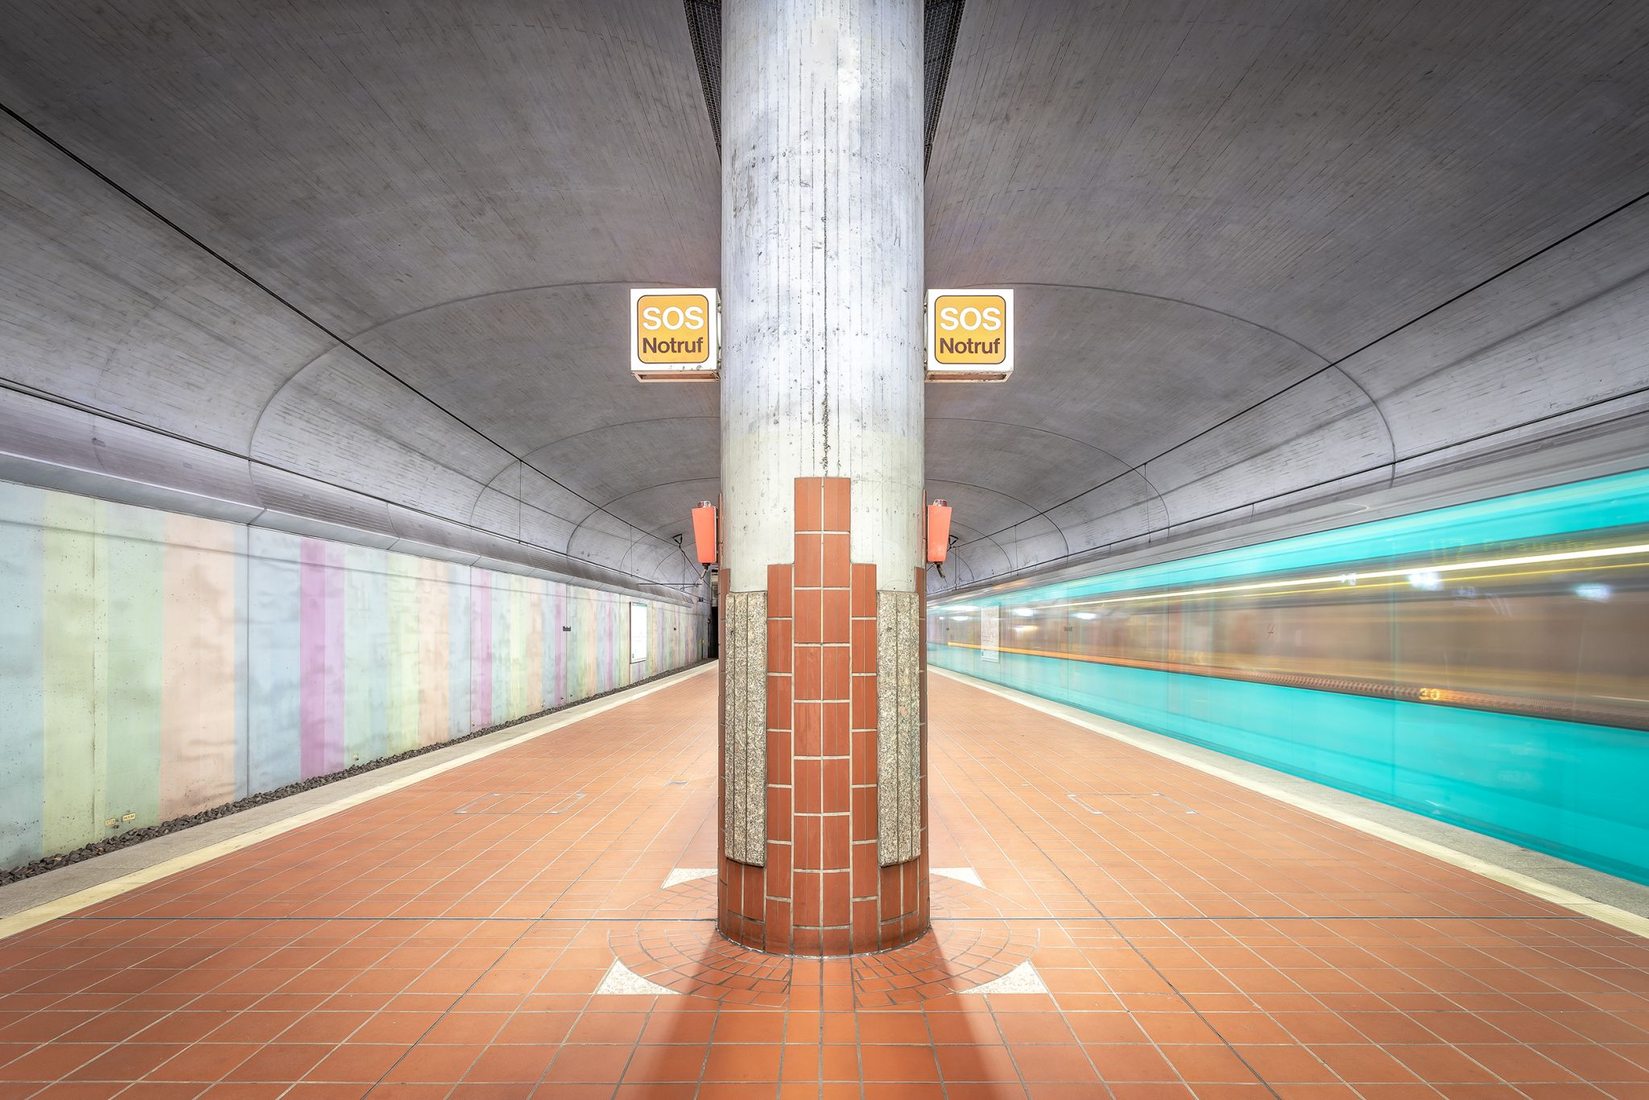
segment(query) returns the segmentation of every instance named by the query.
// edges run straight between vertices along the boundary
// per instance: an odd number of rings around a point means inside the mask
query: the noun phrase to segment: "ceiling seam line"
[[[1072,442],[1101,454],[1126,468],[1125,472],[1135,473],[1154,495],[1166,514],[1168,510],[1165,498],[1142,468],[1133,466],[1114,453],[1075,437],[1036,426],[1004,421],[965,417],[929,417],[928,424],[944,421],[997,425],[1011,428],[1016,430],[1037,432]]]
[[[353,346],[353,341],[362,339],[389,326],[430,311],[491,297],[535,291],[566,289],[587,286],[612,286],[631,285],[615,280],[600,280],[543,284],[497,290],[462,296],[404,312],[384,319],[354,333],[345,340],[340,340],[329,331],[322,329],[336,344],[311,357],[284,378],[281,383],[263,404],[254,423],[248,445],[254,447],[266,413],[287,388],[313,366],[341,347],[365,359],[364,355]],[[513,462],[524,461],[526,456],[518,458],[505,449],[505,454],[511,454],[511,461],[503,464],[484,484],[488,485],[508,469]],[[449,415],[453,415],[424,394],[418,395]],[[502,449],[495,441],[487,440]],[[163,216],[154,214],[164,220]]]
[[[1649,393],[1649,384],[1633,390],[1603,398],[1569,409],[1526,420],[1510,426],[1412,453],[1397,459],[1397,465],[1550,420],[1570,415],[1603,405]],[[1184,521],[1181,525],[1200,522],[1284,497],[1379,471],[1389,464],[1382,462],[1227,508],[1199,515]],[[998,583],[1022,574],[1042,569],[1055,563],[1092,552],[1101,553],[1105,547],[1094,546],[990,578],[985,583]],[[1577,427],[1576,431],[1601,428],[1642,415],[1645,410],[1638,409],[1591,424]],[[1156,527],[1127,537],[1126,541],[1144,538],[1167,531],[1167,527]],[[977,539],[958,546],[973,545]],[[1526,439],[1525,443],[1540,442]]]
[[[353,345],[330,328],[196,236],[37,126],[5,102],[0,102],[0,111],[178,235],[306,322],[448,417],[491,445],[521,461],[512,451]],[[527,464],[548,480],[588,503],[595,504],[545,471]]]
[[[1370,349],[1573,239],[1649,197],[1649,191],[1645,191],[1545,245],[1512,264],[1468,287],[1390,330],[1264,398],[1228,416],[1141,463],[1140,469],[1253,411]],[[1119,474],[1051,506],[1049,510],[1063,507],[1125,476]],[[1544,419],[1538,418],[1448,445],[1456,446]],[[1428,453],[1420,453],[1393,460],[1393,465]],[[1590,403],[1568,411],[1577,411],[1596,403]],[[1631,396],[1637,390],[1616,397]],[[992,533],[1001,534],[1011,526]],[[1350,377],[1342,370],[1342,376]]]
[[[932,478],[928,480],[937,485],[949,484],[1002,496],[1031,510],[1035,513],[1003,530],[1009,530],[1020,523],[1028,522],[1043,513],[1036,511],[1033,505],[1001,490],[978,484],[943,478]],[[1053,529],[1059,533],[1068,553],[1070,545],[1068,538],[1059,524],[1050,517],[1043,516]]]
[[[645,486],[613,498],[606,503],[610,505],[639,493],[666,486],[690,484],[694,482],[709,481],[714,482],[719,480],[719,470],[715,476],[679,479]],[[594,508],[578,521],[568,538],[569,550],[573,539],[589,519],[599,511],[612,515],[603,508]],[[663,536],[652,535],[663,543],[670,543]],[[631,541],[630,550],[641,540],[637,539]],[[628,558],[629,548],[623,557]]]
[[[215,444],[161,428],[5,377],[0,375],[0,388],[104,420],[145,431],[247,463],[361,497],[379,504],[404,510],[441,523],[448,523],[485,536],[497,538],[601,570],[609,570],[632,578],[643,585],[660,583],[572,553],[476,526],[472,524],[309,474]],[[203,497],[260,509],[260,515],[275,510],[290,516],[296,514],[268,507],[260,501],[256,505],[178,487],[156,485],[159,489],[187,496]],[[28,455],[14,454],[17,458],[65,469],[86,469]],[[299,516],[320,524],[366,530],[351,524],[316,516]],[[372,534],[400,541],[422,541],[390,531],[367,531]],[[104,470],[103,475],[124,481],[138,480]],[[474,553],[457,547],[445,547],[459,553]]]

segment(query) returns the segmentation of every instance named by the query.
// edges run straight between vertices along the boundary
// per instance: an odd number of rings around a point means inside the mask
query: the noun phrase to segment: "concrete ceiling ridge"
[[[1275,327],[1242,315],[1233,311],[1182,297],[1123,286],[1004,278],[999,281],[959,283],[957,289],[977,287],[1030,287],[1063,290],[1092,291],[1148,299],[1189,308],[1221,317],[1266,333],[1294,346],[1325,365],[1330,364],[1330,358],[1301,340]]]
[[[636,288],[657,287],[677,287],[691,285],[691,280],[684,278],[661,279],[654,277],[645,278],[581,279],[493,288],[424,304],[399,313],[381,318],[364,327],[353,331],[347,340],[356,341],[375,334],[384,329],[417,317],[454,306],[514,295],[546,291],[584,289],[594,287]]]
[[[0,103],[0,110],[31,133],[104,183],[112,190],[285,309],[327,337],[333,344],[298,368],[268,396],[255,419],[248,445],[251,453],[244,457],[251,462],[258,449],[258,436],[268,412],[293,384],[336,349],[346,351],[460,425],[469,432],[518,461],[522,460],[488,434],[461,416],[432,398],[372,356],[367,354],[304,308],[273,289],[265,282],[140,197],[7,105]],[[541,476],[581,499],[586,499],[546,471],[524,463]],[[152,425],[137,424],[151,431],[161,430]],[[273,469],[286,469],[273,463],[261,463]],[[585,500],[597,508],[594,501]]]
[[[29,395],[0,380],[0,389],[59,407],[104,423],[147,433],[185,449],[171,454],[173,462],[190,468],[199,464],[198,452],[206,451],[353,498],[361,499],[382,510],[385,520],[374,529],[350,522],[356,512],[331,519],[310,509],[288,510],[258,499],[256,493],[225,497],[197,489],[132,478],[128,472],[95,462],[103,452],[94,449],[92,466],[77,466],[66,458],[49,458],[31,454],[15,454],[14,472],[26,472],[30,483],[67,492],[90,493],[115,502],[226,520],[414,553],[425,553],[419,547],[436,546],[465,555],[490,554],[516,571],[544,569],[566,580],[624,592],[656,588],[662,579],[638,574],[523,539],[511,539],[494,531],[346,487],[133,422],[93,409],[77,408],[54,395]],[[10,432],[12,414],[38,420],[38,411],[10,410],[0,401],[0,425],[6,438],[22,438]]]
[[[1585,424],[1512,442],[1492,452],[1473,452],[1447,464],[1407,472],[1389,485],[1306,499],[1297,510],[1258,511],[1242,504],[1232,510],[1248,512],[1228,523],[1185,526],[1156,540],[1134,537],[1077,551],[1067,561],[1047,561],[1013,571],[985,576],[965,590],[987,592],[1000,585],[1045,584],[1331,529],[1478,500],[1490,495],[1525,491],[1640,469],[1649,441],[1649,406],[1605,422]],[[946,594],[962,588],[953,584]]]
[[[1160,504],[1164,501],[1163,494],[1140,467],[1132,466],[1119,456],[1092,443],[1073,436],[1036,425],[990,418],[945,416],[930,416],[927,421],[930,431],[943,423],[985,424],[1015,432],[1027,432],[1051,436],[1094,452],[1121,467],[1123,471],[1112,480],[1120,480],[1130,474],[1135,474]],[[1040,508],[1018,498],[1011,496],[1035,515],[1045,515],[1060,505],[1056,504]],[[974,486],[996,492],[1001,491],[985,486]],[[948,484],[969,484],[951,479]]]
[[[1180,524],[1200,522],[1247,505],[1262,505],[1273,499],[1313,489],[1322,489],[1383,470],[1389,482],[1395,479],[1399,464],[1411,463],[1424,454],[1400,454],[1392,424],[1382,404],[1364,381],[1345,368],[1347,363],[1376,349],[1379,345],[1471,298],[1499,281],[1533,265],[1543,258],[1637,207],[1649,198],[1647,191],[1589,219],[1508,266],[1488,276],[1332,362],[1323,360],[1320,368],[1285,385],[1278,390],[1142,461],[1137,468],[1144,477],[1144,470],[1206,436],[1210,436],[1327,373],[1334,372],[1356,389],[1380,420],[1387,446],[1387,456],[1382,462],[1356,467],[1285,491],[1258,497],[1226,510],[1181,518]],[[1440,451],[1514,431],[1550,417],[1543,416],[1527,422],[1503,424],[1467,440],[1457,440],[1432,448]],[[1126,471],[1113,475],[1047,508],[1048,513],[1064,508],[1126,476]],[[1046,286],[1130,294],[1136,292],[1110,287],[1076,287],[1071,284],[1041,284]],[[1264,325],[1255,325],[1310,352],[1306,345]],[[1597,400],[1599,404],[1649,389],[1649,380],[1640,389]],[[1221,310],[1210,310],[1247,325],[1253,322]],[[1478,358],[1487,348],[1474,348],[1460,359]],[[1640,269],[1616,286],[1637,281],[1645,272]],[[1208,308],[1177,299],[1167,299],[1199,310]],[[991,531],[994,536],[1012,529],[1014,524]],[[1595,300],[1607,293],[1608,287],[1585,300]],[[1175,524],[1170,516],[1162,529],[1171,530]],[[1535,324],[1549,323],[1550,315]],[[1573,309],[1573,304],[1558,313]],[[1141,295],[1161,299],[1159,295]]]
[[[271,9],[201,3],[0,0],[8,31],[0,40],[0,374],[0,449],[78,470],[64,485],[103,475],[374,530],[372,538],[414,540],[640,582],[695,583],[674,540],[694,499],[715,497],[720,465],[716,387],[640,386],[624,369],[626,286],[718,284],[721,186],[689,27],[678,0],[506,0],[401,9],[364,0]],[[1164,541],[1386,487],[1570,432],[1612,430],[1649,410],[1649,194],[1640,167],[1649,151],[1649,4],[1532,0],[1509,10],[1375,0],[1178,2],[1018,0],[964,9],[926,180],[926,276],[933,285],[1019,287],[1019,373],[1006,387],[929,386],[928,485],[957,505],[954,584]]]
[[[140,162],[118,155],[121,147],[118,141],[108,148],[106,143],[78,141],[74,143],[96,151],[83,156],[71,149],[68,143],[50,134],[12,110],[17,122],[35,132],[37,138],[55,147],[59,153],[75,163],[84,171],[101,181],[113,192],[142,210],[157,222],[163,225],[257,289],[272,301],[277,302],[323,334],[332,342],[332,348],[323,348],[289,373],[283,383],[265,397],[259,409],[246,449],[256,455],[261,448],[259,439],[262,422],[269,409],[281,400],[281,394],[293,380],[309,371],[316,360],[323,358],[333,349],[366,362],[453,418],[460,426],[509,454],[513,449],[495,437],[487,424],[474,421],[461,410],[436,400],[408,380],[402,373],[355,343],[361,335],[345,336],[345,331],[329,324],[312,310],[299,306],[295,300],[275,289],[268,279],[252,276],[253,266],[231,260],[222,248],[210,246],[202,235],[186,230],[179,218],[164,215],[154,203],[164,201],[168,207],[174,206],[182,210],[205,210],[192,200],[187,186],[181,191],[167,184],[164,178],[148,171],[144,164],[152,168],[156,165],[148,161]],[[507,294],[534,287],[567,286],[622,285],[619,279],[595,279],[586,276],[582,278],[541,282],[489,289],[484,294],[450,297],[442,301],[427,304],[424,309],[434,308],[466,297],[471,299],[494,294]],[[589,497],[567,483],[552,470],[543,468],[529,458],[523,462],[540,477],[557,484],[573,498],[581,499],[587,506],[598,507],[593,496]],[[116,181],[114,173],[96,166],[89,157],[129,166],[136,174],[143,193],[153,197],[146,199],[131,187]],[[53,124],[54,116],[72,108],[72,101],[82,93],[74,88],[72,79],[61,86],[68,94],[56,101],[56,110],[47,109],[43,121],[48,127]],[[239,254],[267,258],[266,251],[255,247],[256,240],[238,232],[230,232],[230,246]],[[672,194],[679,190],[680,180],[674,176],[669,179],[659,177],[659,194]],[[614,516],[634,534],[630,542],[652,538],[645,528]],[[646,3],[632,4],[639,21],[636,26],[649,25],[657,27],[657,21],[645,16]],[[425,139],[415,138],[411,131],[403,132],[392,140],[404,144]],[[387,318],[378,324],[366,326],[360,332],[375,332],[397,318]],[[23,85],[24,101],[38,104],[46,102],[30,92]],[[85,126],[70,126],[70,138],[85,138]],[[428,457],[440,461],[439,456],[447,452],[441,448],[425,448]],[[653,271],[649,278],[638,280],[639,285],[658,281],[659,271]],[[52,20],[41,20],[35,31],[43,31],[51,26]],[[499,469],[507,469],[512,462],[520,460],[513,457],[497,464]],[[591,27],[599,31],[606,21],[602,18],[591,21]],[[479,483],[476,494],[493,478],[483,477],[476,479]],[[270,274],[283,280],[283,286],[291,282],[278,270]],[[460,512],[455,511],[448,517],[462,521]],[[585,147],[596,151],[601,148],[601,142]],[[377,74],[387,79],[391,71],[386,69]],[[224,230],[233,230],[233,226],[224,222]],[[207,219],[215,226],[222,219]],[[576,519],[578,513],[569,511],[569,517]],[[441,437],[437,434],[430,437],[432,443]],[[703,282],[702,278],[693,278],[692,283]],[[713,189],[706,189],[706,194],[713,194]],[[657,36],[649,33],[649,39]]]
[[[1024,500],[989,486],[950,479],[929,477],[927,481],[930,486],[957,486],[977,492],[989,493],[1012,501],[1026,510],[1028,514],[1024,518],[1005,528],[990,532],[991,537],[1003,534],[1040,519],[1058,534],[1068,551],[1069,542],[1059,524],[1048,513],[1050,509],[1040,509]]]
[[[1246,525],[1250,521],[1273,519],[1285,522],[1292,510],[1277,505],[1293,502],[1306,512],[1319,511],[1337,501],[1363,499],[1366,493],[1401,489],[1409,482],[1435,477],[1447,478],[1459,471],[1487,468],[1526,459],[1530,446],[1568,446],[1573,440],[1581,444],[1618,430],[1636,434],[1640,440],[1649,440],[1649,401],[1623,410],[1619,415],[1570,425],[1562,431],[1541,432],[1528,438],[1507,438],[1503,447],[1492,451],[1468,450],[1427,466],[1406,458],[1399,463],[1395,476],[1387,476],[1387,466],[1383,463],[1346,471],[1304,486],[1284,490],[1174,522],[1148,526],[1108,541],[1079,548],[1062,557],[1050,558],[982,579],[980,583],[995,583],[1011,577],[1065,568],[1072,562],[1099,565],[1118,552],[1128,553],[1153,542],[1176,543],[1182,538]],[[1481,439],[1439,448],[1436,457],[1468,445]],[[1551,415],[1550,420],[1571,419],[1579,409]],[[1361,507],[1343,514],[1347,519],[1360,516],[1368,509]],[[1495,431],[1484,438],[1506,436],[1504,431]]]
[[[696,484],[715,487],[720,483],[718,477],[696,477],[662,482],[640,488],[613,500],[609,504],[634,496],[662,488]],[[597,514],[593,509],[574,529],[568,540],[568,546],[571,547],[581,531],[585,529],[585,523]],[[642,532],[659,542],[675,547],[673,541],[667,536],[655,530]],[[684,509],[680,522],[685,531],[690,521],[690,517]],[[630,545],[632,549],[641,542],[639,537],[632,540]],[[621,561],[628,558],[630,550],[627,550]],[[701,494],[697,499],[704,499]]]
[[[546,470],[535,464],[525,455],[517,453],[471,422],[359,348],[350,340],[331,333],[334,345],[295,371],[266,402],[254,430],[253,447],[269,409],[291,388],[313,369],[319,369],[336,351],[346,352],[378,371],[418,398],[506,456],[491,479],[483,480],[454,470],[477,484],[476,499],[500,476],[514,465],[522,466],[596,510],[603,510],[600,505]],[[554,288],[613,284],[606,282],[554,284]],[[473,301],[498,295],[485,294],[454,301]],[[431,307],[406,315],[413,316],[429,312],[437,307]],[[522,290],[546,288],[516,288],[499,294],[515,293]],[[370,331],[382,331],[387,324],[374,326]]]
[[[1005,565],[1011,568],[1014,564],[1014,558],[994,535],[984,533],[976,528],[960,522],[955,518],[957,512],[953,511],[952,526],[953,533],[971,532],[973,537],[960,540],[948,549],[950,553],[955,554],[969,551],[986,543],[999,554]]]
[[[687,414],[644,418],[598,424],[580,431],[561,436],[526,452],[526,457],[532,457],[560,444],[592,434],[623,428],[664,423],[694,421],[710,421],[719,422],[719,417],[699,414]]]

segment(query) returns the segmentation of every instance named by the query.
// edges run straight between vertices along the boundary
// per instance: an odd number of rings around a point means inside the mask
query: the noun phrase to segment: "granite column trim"
[[[767,837],[766,804],[767,782],[767,596],[765,592],[728,592],[723,609],[727,631],[723,741],[725,765],[724,828],[724,853],[729,859],[756,866],[765,864]]]
[[[919,597],[916,592],[880,591],[877,604],[878,794],[878,859],[883,867],[915,860],[921,853],[921,691]]]

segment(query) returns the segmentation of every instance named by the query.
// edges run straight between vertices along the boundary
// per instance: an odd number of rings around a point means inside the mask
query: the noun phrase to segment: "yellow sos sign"
[[[715,289],[632,289],[630,318],[632,371],[641,381],[716,377],[718,365],[718,338],[719,318]]]
[[[1010,376],[1013,369],[1013,290],[971,290],[929,290],[926,313],[927,377],[932,380],[1000,381]]]

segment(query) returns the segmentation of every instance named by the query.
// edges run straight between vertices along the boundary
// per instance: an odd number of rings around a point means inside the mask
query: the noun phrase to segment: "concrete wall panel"
[[[441,741],[691,663],[704,652],[703,613],[678,604],[647,601],[653,628],[647,661],[628,662],[630,596],[559,584],[548,580],[0,483],[0,796],[0,866],[10,866],[369,760]],[[560,630],[559,610],[570,601],[578,607],[571,635]]]

